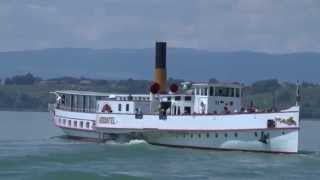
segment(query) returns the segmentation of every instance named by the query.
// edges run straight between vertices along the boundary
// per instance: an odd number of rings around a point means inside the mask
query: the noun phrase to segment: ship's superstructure
[[[135,138],[141,138],[152,144],[170,146],[231,150],[243,150],[269,152],[298,153],[299,119],[299,105],[278,112],[258,110],[252,106],[248,108],[242,108],[241,98],[242,94],[241,84],[235,83],[198,83],[184,82],[180,91],[177,84],[168,85],[166,79],[166,42],[158,42],[156,45],[155,82],[151,85],[149,94],[121,94],[78,91],[56,91],[57,101],[53,111],[55,124],[62,129],[68,136],[72,137],[103,141],[103,140],[114,139],[126,141]]]

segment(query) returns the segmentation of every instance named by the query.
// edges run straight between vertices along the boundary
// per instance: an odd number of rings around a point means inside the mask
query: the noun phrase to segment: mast
[[[301,99],[300,92],[300,85],[299,81],[297,81],[296,86],[296,106],[299,106],[300,104]]]

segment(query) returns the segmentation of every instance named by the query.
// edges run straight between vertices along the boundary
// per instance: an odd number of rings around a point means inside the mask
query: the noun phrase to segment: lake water
[[[104,143],[92,143],[80,142],[58,138],[63,134],[60,130],[54,127],[47,113],[23,112],[0,112],[1,121],[0,130],[0,180],[82,180],[87,179],[91,180],[100,179],[202,179],[291,179],[306,179],[311,180],[320,178],[320,121],[304,121],[302,125],[300,143],[301,153],[293,155],[240,152],[231,152],[187,149],[169,148],[149,145],[141,141],[133,141],[126,144]]]

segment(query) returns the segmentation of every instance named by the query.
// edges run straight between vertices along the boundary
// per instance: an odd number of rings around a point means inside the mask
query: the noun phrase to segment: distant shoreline
[[[0,108],[1,113],[2,112],[6,112],[4,111],[9,112],[49,112],[48,110],[42,109],[44,110],[38,109],[18,109],[4,108]]]
[[[108,80],[90,79],[83,77],[78,78],[74,77],[63,77],[51,79],[44,79],[34,76],[30,73],[27,74],[14,76],[10,78],[2,79],[2,85],[0,85],[0,111],[7,111],[34,112],[48,112],[48,104],[56,102],[55,96],[49,93],[58,90],[75,90],[101,92],[113,92],[129,94],[140,93],[148,93],[151,85],[153,81],[129,79],[123,80]],[[258,109],[264,110],[272,108],[279,110],[288,108],[296,103],[296,83],[282,82],[276,79],[268,79],[266,80],[261,80],[248,85],[243,84],[243,90],[242,107],[246,108],[252,103]],[[306,82],[301,83],[301,118],[315,119],[320,118],[320,85]],[[185,80],[168,78],[168,84],[179,84],[186,81]],[[208,81],[214,83],[220,81],[212,78]]]

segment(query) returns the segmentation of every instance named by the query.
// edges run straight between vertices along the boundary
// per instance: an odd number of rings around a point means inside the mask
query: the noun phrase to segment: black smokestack
[[[156,42],[156,65],[155,63],[156,67],[154,68],[161,68],[166,69],[166,42]]]
[[[167,80],[166,69],[166,42],[156,42],[155,68],[155,82],[159,84],[160,86],[160,93],[165,93],[166,91]]]

